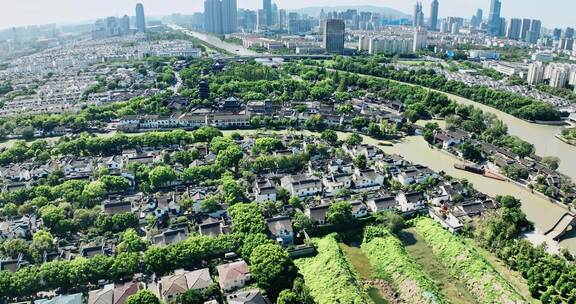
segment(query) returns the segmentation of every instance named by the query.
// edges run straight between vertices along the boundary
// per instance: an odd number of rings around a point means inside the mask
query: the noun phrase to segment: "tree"
[[[16,204],[12,203],[9,203],[5,205],[4,206],[2,209],[2,214],[7,217],[12,217],[17,215],[18,213],[18,208]]]
[[[29,140],[33,139],[34,135],[34,128],[31,126],[26,126],[28,127],[24,127],[21,131],[21,134],[24,139]]]
[[[15,239],[10,239],[1,244],[2,252],[3,252],[5,257],[9,257],[13,259],[15,259],[21,254],[25,255],[26,257],[29,253],[29,247],[28,243],[24,240],[23,239],[13,238]]]
[[[338,143],[338,137],[337,133],[333,130],[324,130],[321,135],[321,139],[324,140],[329,143],[329,144],[334,146],[335,145]]]
[[[355,133],[352,133],[346,140],[346,142],[347,146],[351,147],[362,144],[363,140],[363,138],[359,135]]]
[[[220,204],[216,196],[209,196],[200,202],[200,208],[203,212],[207,213],[211,213],[220,210]]]
[[[381,213],[377,213],[375,217],[377,222],[382,224],[390,231],[395,234],[396,234],[401,231],[404,227],[405,226],[403,217],[391,211]]]
[[[158,188],[168,184],[175,181],[177,178],[176,174],[172,168],[168,166],[158,166],[149,172],[149,180],[151,184],[154,188]]]
[[[145,250],[147,246],[147,242],[142,239],[132,227],[123,232],[121,238],[120,237],[121,242],[117,245],[117,251],[122,252],[128,252],[137,253]]]
[[[328,210],[326,216],[327,221],[335,225],[340,225],[344,224],[349,223],[353,220],[352,211],[352,207],[350,203],[346,202],[337,202],[330,205]]]
[[[228,213],[232,219],[233,226],[232,227],[233,231],[243,234],[266,233],[267,229],[264,218],[262,214],[258,205],[254,203],[248,204],[243,203],[239,203],[232,206],[228,209]]]
[[[110,274],[112,278],[116,281],[129,277],[138,271],[139,267],[139,253],[133,252],[123,252],[116,255],[113,260],[112,264],[110,268]]]
[[[281,140],[277,138],[263,137],[261,138],[257,138],[255,141],[252,151],[254,154],[269,154],[274,151],[284,149],[284,146]]]
[[[276,297],[280,292],[280,291],[291,287],[291,283],[295,273],[295,268],[287,252],[278,245],[274,244],[265,244],[257,247],[253,250],[250,259],[250,270],[252,277],[261,288],[268,290],[273,297]]]
[[[224,202],[229,205],[234,205],[234,204],[243,202],[246,200],[245,195],[245,189],[241,185],[239,181],[234,178],[231,174],[224,174],[221,179]]]
[[[150,291],[146,289],[144,289],[139,291],[135,294],[128,297],[125,303],[128,304],[159,304],[161,303],[159,299]]]
[[[206,143],[211,142],[212,139],[216,137],[222,137],[222,132],[216,128],[212,127],[204,126],[193,132],[194,140],[197,142],[204,142]]]
[[[36,263],[41,263],[44,257],[44,253],[50,253],[57,248],[54,243],[54,239],[51,233],[45,230],[42,230],[37,232],[33,235],[33,239],[30,248],[30,252],[33,259]]]
[[[361,116],[357,116],[352,119],[351,122],[352,127],[358,130],[359,131],[361,130],[368,125],[368,122],[366,118]]]
[[[281,291],[279,295],[277,300],[277,304],[299,304],[302,302],[301,301],[297,295],[292,291],[288,289],[286,289]]]
[[[293,227],[296,232],[299,232],[304,230],[308,230],[314,227],[315,224],[314,221],[304,214],[305,213],[300,212],[296,212],[292,220]]]
[[[547,167],[551,170],[557,170],[559,166],[560,161],[559,158],[555,157],[543,157],[541,162]]]
[[[355,160],[355,165],[360,169],[365,169],[367,166],[367,159],[365,155],[363,154],[358,154]]]
[[[382,137],[383,135],[383,134],[382,130],[378,124],[374,123],[370,123],[368,126],[368,130],[367,131],[369,136],[370,136],[377,139]]]
[[[324,121],[321,116],[322,115],[316,114],[315,115],[311,115],[305,122],[305,126],[308,130],[315,131],[323,131],[326,127],[326,125]]]
[[[254,234],[249,234],[244,238],[242,246],[239,251],[241,256],[248,261],[250,261],[250,257],[252,253],[255,248],[261,245],[268,244],[275,244],[274,241],[269,238],[266,234],[262,233],[252,233]]]
[[[237,171],[238,164],[243,157],[243,151],[238,145],[234,144],[235,145],[228,146],[226,149],[219,152],[216,159],[216,164],[223,168],[229,169],[233,169]]]
[[[127,190],[130,186],[130,182],[125,178],[120,176],[114,176],[106,175],[101,177],[100,177],[99,181],[102,182],[107,193],[114,193],[123,192]]]
[[[223,151],[227,149],[227,148],[231,146],[236,145],[234,141],[231,138],[227,137],[215,137],[210,141],[210,146],[212,150],[215,154],[217,154],[221,151]]]
[[[478,146],[467,141],[460,145],[460,149],[464,158],[464,159],[479,163],[483,161],[483,158],[481,150],[479,146]]]

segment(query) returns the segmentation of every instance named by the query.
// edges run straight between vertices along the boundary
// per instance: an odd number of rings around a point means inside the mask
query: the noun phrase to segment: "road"
[[[190,36],[201,40],[210,45],[215,47],[226,51],[234,55],[243,56],[250,56],[261,55],[256,52],[244,47],[243,46],[226,42],[217,37],[208,34],[190,30],[184,28],[175,24],[167,24],[171,29],[182,32]]]

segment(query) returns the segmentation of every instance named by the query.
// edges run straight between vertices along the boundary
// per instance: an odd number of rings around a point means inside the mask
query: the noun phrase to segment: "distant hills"
[[[290,11],[299,13],[300,14],[307,14],[311,16],[318,16],[323,8],[326,13],[334,11],[345,11],[349,9],[355,9],[359,12],[365,11],[368,12],[378,13],[385,17],[392,18],[408,18],[411,16],[407,14],[392,8],[374,6],[366,5],[362,5],[358,6],[343,6],[321,7],[307,7]]]

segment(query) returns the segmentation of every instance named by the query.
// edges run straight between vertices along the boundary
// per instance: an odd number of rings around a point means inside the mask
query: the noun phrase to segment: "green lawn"
[[[408,253],[421,265],[423,269],[428,275],[439,283],[443,294],[453,303],[477,303],[474,297],[470,294],[465,286],[450,275],[434,255],[431,248],[425,243],[421,236],[416,233],[413,229],[405,229],[401,235],[401,239]]]
[[[477,245],[475,241],[471,239],[463,239],[468,246],[473,247],[487,260],[491,263],[494,268],[509,282],[513,285],[516,289],[524,298],[529,299],[530,303],[538,304],[542,302],[533,298],[530,293],[528,287],[527,281],[521,275],[521,274],[508,268],[501,260],[488,251]]]

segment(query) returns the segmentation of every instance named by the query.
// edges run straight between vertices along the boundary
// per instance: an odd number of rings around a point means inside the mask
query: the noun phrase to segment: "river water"
[[[472,105],[486,112],[494,114],[508,126],[509,134],[517,136],[522,139],[533,144],[536,149],[536,154],[540,156],[554,156],[560,158],[560,166],[558,171],[568,176],[576,182],[576,147],[565,143],[554,136],[560,133],[562,127],[536,124],[525,121],[488,106],[474,102],[464,98],[448,94],[447,95],[460,104]]]

